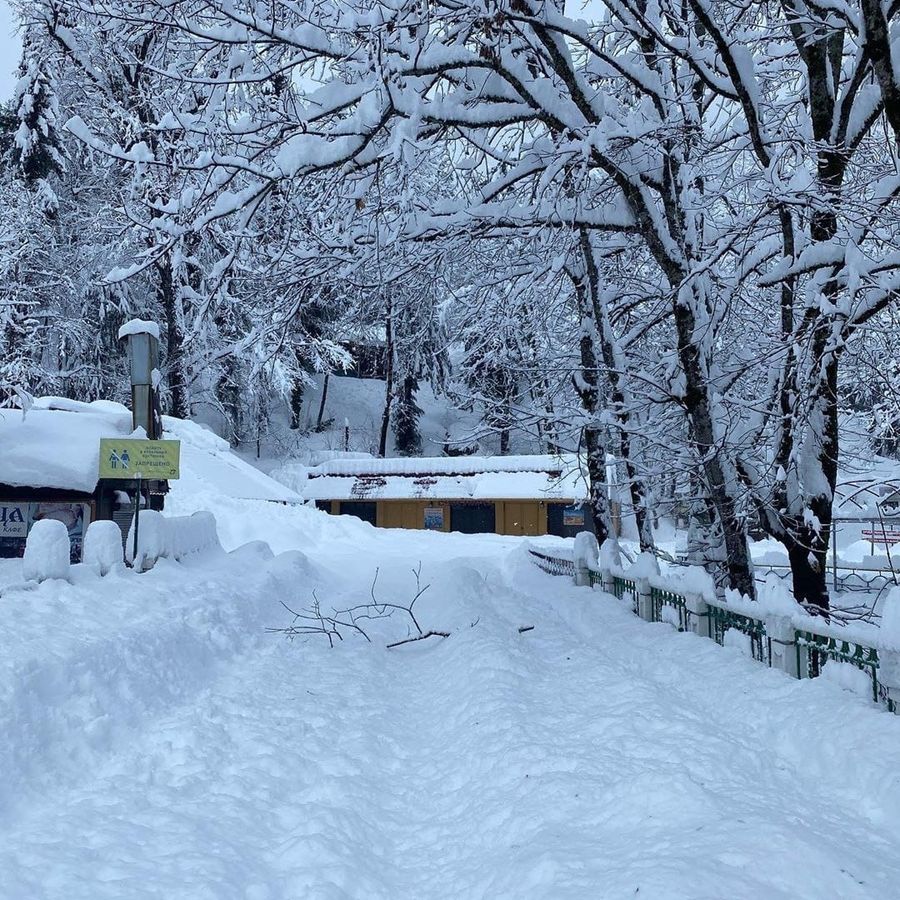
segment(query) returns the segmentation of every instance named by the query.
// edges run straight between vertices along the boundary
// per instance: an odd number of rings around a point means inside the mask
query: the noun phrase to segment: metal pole
[[[141,473],[137,473],[137,486],[135,496],[134,533],[133,544],[133,564],[137,560],[138,556],[139,517],[141,501]]]

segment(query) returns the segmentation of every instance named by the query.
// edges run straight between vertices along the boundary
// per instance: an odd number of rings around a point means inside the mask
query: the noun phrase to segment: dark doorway
[[[375,526],[377,515],[377,506],[376,502],[357,501],[340,501],[340,514],[345,515],[351,515],[361,519]]]
[[[451,530],[465,534],[492,533],[496,531],[495,507],[493,503],[450,503],[450,516]]]
[[[587,530],[593,532],[594,528],[593,521],[588,504],[549,503],[547,507],[548,522],[547,526],[548,534],[563,537],[573,537],[581,531]]]

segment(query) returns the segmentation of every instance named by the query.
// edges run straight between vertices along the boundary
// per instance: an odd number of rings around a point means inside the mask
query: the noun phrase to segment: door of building
[[[376,502],[370,501],[340,501],[340,514],[355,516],[376,526],[377,506]]]
[[[467,534],[486,533],[494,533],[496,529],[495,505],[491,503],[450,503],[450,514],[451,530]]]
[[[393,528],[418,529],[423,527],[421,503],[416,502],[394,501],[382,501],[381,527]]]
[[[536,536],[541,533],[540,528],[540,506],[538,502],[530,501],[505,501],[504,506],[504,533],[509,535],[526,536]]]

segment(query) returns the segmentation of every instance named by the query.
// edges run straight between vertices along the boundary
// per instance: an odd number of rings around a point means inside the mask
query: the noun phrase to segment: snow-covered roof
[[[272,474],[309,500],[442,499],[526,499],[560,500],[587,499],[587,488],[575,456],[535,456],[506,457],[462,457],[375,459],[337,459],[312,468],[288,463]]]
[[[0,483],[20,487],[46,487],[91,493],[95,490],[98,478],[100,439],[127,436],[132,432],[132,415],[123,405],[101,401],[89,404],[60,398],[35,398],[32,408],[25,414],[17,410],[0,410]]]
[[[217,493],[239,499],[253,499],[294,503],[301,502],[302,498],[287,486],[270,477],[233,453],[227,441],[194,422],[163,416],[164,438],[181,440],[181,476],[178,488],[185,493],[211,487]]]
[[[327,476],[375,476],[394,475],[409,476],[432,475],[470,475],[486,473],[516,473],[527,472],[558,473],[578,467],[576,456],[536,455],[480,457],[475,456],[437,457],[370,458],[354,459],[341,458],[331,460],[309,470],[309,478]]]
[[[20,487],[45,487],[93,493],[98,481],[100,439],[132,434],[132,415],[124,405],[105,401],[87,403],[54,397],[36,398],[32,408],[25,414],[16,410],[0,410],[0,483]],[[228,443],[196,423],[163,417],[164,437],[181,440],[181,487],[211,487],[222,494],[240,499],[257,499],[297,503],[302,499],[292,490],[264,474],[231,452]]]

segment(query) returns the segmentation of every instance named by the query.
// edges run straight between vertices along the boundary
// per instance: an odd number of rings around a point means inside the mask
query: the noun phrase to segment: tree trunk
[[[302,413],[303,400],[305,391],[305,383],[299,378],[294,378],[292,382],[289,405],[291,414],[290,425],[291,430],[296,430],[300,428]]]
[[[648,493],[643,480],[639,475],[633,459],[633,448],[630,431],[630,415],[626,402],[624,378],[617,357],[617,350],[606,307],[600,295],[599,275],[589,234],[583,227],[579,234],[581,252],[585,263],[587,280],[587,292],[580,315],[592,314],[596,333],[610,388],[610,404],[619,425],[619,452],[624,462],[629,483],[629,489],[642,552],[653,552],[655,548],[649,512],[647,508]],[[600,377],[598,372],[594,380]]]
[[[678,338],[678,353],[685,381],[683,400],[692,443],[700,460],[710,501],[715,509],[724,542],[725,559],[723,563],[730,588],[755,600],[756,592],[745,526],[738,512],[732,490],[736,483],[736,477],[731,476],[730,467],[719,444],[713,419],[711,389],[706,377],[700,348],[695,341],[696,319],[687,299],[680,298],[675,301],[674,312]]]
[[[321,397],[317,416],[315,429],[316,433],[320,433],[323,429],[323,421],[330,378],[330,373],[326,372],[324,376]]]
[[[510,429],[507,427],[501,427],[500,434],[499,455],[504,456],[509,455],[510,445]]]
[[[378,456],[384,458],[386,455],[386,451],[394,390],[394,356],[393,337],[392,304],[389,296],[387,301],[386,320],[386,338],[385,401],[382,418],[378,451]]]
[[[611,533],[611,518],[607,492],[606,475],[606,452],[599,429],[585,428],[584,437],[590,486],[590,505],[593,524],[598,543],[601,546]]]
[[[588,286],[584,277],[572,276],[578,311],[582,324],[579,346],[580,354],[580,370],[577,377],[573,379],[575,388],[589,421],[583,429],[583,438],[586,452],[589,486],[589,499],[593,524],[598,542],[601,546],[611,533],[611,518],[607,490],[606,450],[601,430],[595,424],[600,411],[601,400],[598,381],[597,334],[588,309]]]
[[[820,610],[826,615],[829,607],[829,599],[827,587],[826,555],[820,549],[812,550],[808,547],[795,543],[788,548],[788,554],[791,570],[794,597],[799,601],[811,607],[811,611]]]
[[[169,407],[170,415],[187,420],[190,416],[186,376],[184,370],[184,360],[183,333],[180,318],[179,302],[176,289],[170,254],[166,254],[157,264],[156,268],[158,276],[158,295],[165,317],[167,349],[167,358],[166,367],[170,398]]]

